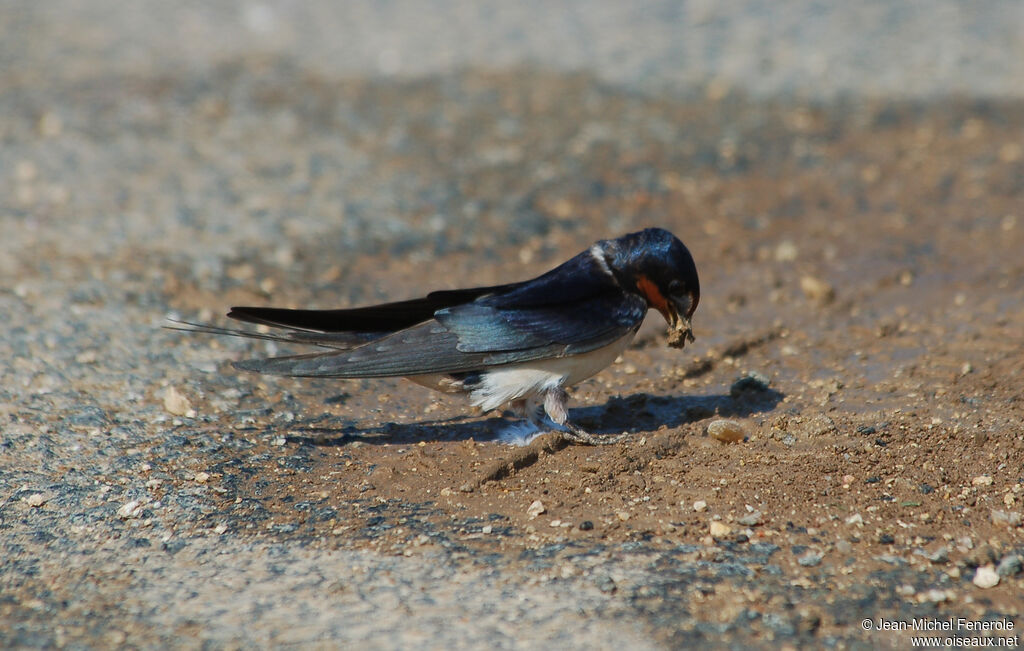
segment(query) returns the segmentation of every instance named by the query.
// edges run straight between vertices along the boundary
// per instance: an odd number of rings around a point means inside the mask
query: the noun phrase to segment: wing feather
[[[432,320],[381,338],[350,350],[279,358],[247,360],[235,364],[241,369],[271,374],[310,377],[360,378],[463,372],[493,366],[582,353],[602,347],[636,330],[642,322],[646,307],[641,298],[622,295],[621,304],[612,306],[610,297],[566,306],[528,311],[504,310],[471,304],[450,309],[445,315],[448,321]]]

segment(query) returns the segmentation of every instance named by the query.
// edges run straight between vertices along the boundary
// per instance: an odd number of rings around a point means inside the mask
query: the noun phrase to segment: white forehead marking
[[[608,264],[604,251],[599,244],[595,244],[589,249],[592,256],[596,261],[602,270],[609,276],[615,279],[615,277]]]

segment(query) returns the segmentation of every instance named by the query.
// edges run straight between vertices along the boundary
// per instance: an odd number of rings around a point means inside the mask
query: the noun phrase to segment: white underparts
[[[406,377],[411,381],[426,387],[446,393],[469,392],[471,403],[487,411],[494,410],[511,401],[535,397],[550,389],[574,385],[594,375],[612,363],[628,346],[636,335],[634,331],[610,344],[583,354],[505,365],[485,370],[479,375],[479,380],[470,386],[465,386],[462,381],[448,374],[426,374]]]
[[[564,374],[540,368],[532,368],[524,366],[519,368],[512,368],[489,371],[482,376],[480,386],[471,392],[471,404],[481,407],[485,411],[493,410],[508,402],[533,395],[560,386],[564,381]]]
[[[528,362],[493,368],[484,372],[478,385],[473,388],[470,394],[471,403],[487,411],[495,409],[510,401],[532,397],[554,388],[574,385],[594,375],[612,363],[626,349],[636,333],[632,332],[609,345],[583,354]]]

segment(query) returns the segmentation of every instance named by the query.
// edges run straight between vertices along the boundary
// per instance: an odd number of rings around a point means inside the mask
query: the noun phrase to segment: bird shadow
[[[650,433],[663,427],[674,428],[715,416],[743,418],[773,410],[785,395],[768,387],[759,391],[701,396],[671,396],[642,393],[612,397],[603,405],[570,409],[570,421],[595,434]],[[443,420],[408,423],[388,423],[367,429],[351,425],[340,428],[298,423],[293,426],[286,440],[293,443],[327,446],[341,446],[356,441],[372,444],[409,444],[427,440],[444,441],[490,441],[502,439],[509,429],[525,421],[515,417],[481,418],[468,415]]]

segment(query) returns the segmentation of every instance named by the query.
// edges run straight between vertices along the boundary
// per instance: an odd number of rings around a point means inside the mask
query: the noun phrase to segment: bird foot
[[[594,435],[568,421],[568,393],[561,387],[547,390],[543,395],[543,410],[539,400],[533,398],[527,402],[527,413],[531,423],[542,429],[551,429],[552,425],[559,431],[563,439],[569,443],[580,445],[608,445],[618,443],[624,440],[629,434],[622,434],[610,436],[604,435]],[[550,420],[544,418],[545,414]]]
[[[625,433],[614,435],[595,435],[567,422],[560,431],[563,439],[572,444],[597,446],[602,445],[609,445],[621,442],[626,439],[629,435]]]

